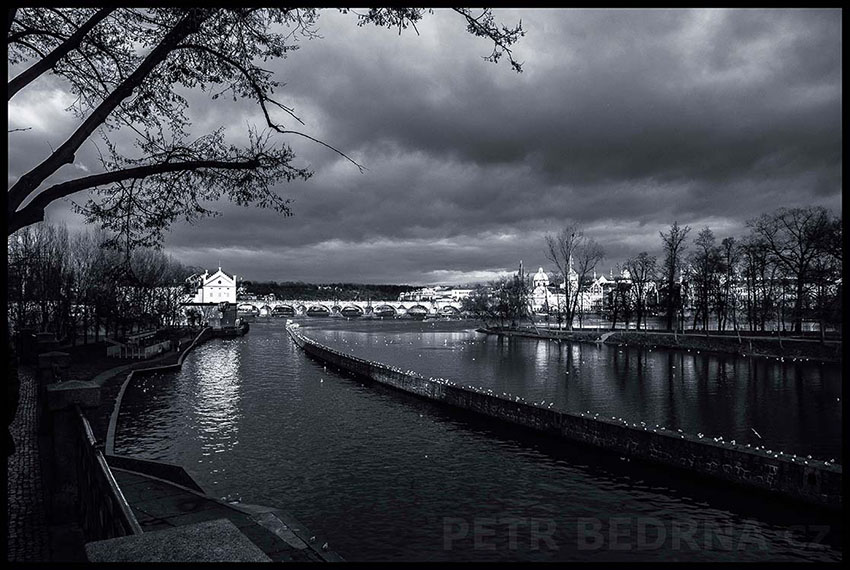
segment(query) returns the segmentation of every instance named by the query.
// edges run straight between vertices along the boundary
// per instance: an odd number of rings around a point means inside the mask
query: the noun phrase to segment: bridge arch
[[[340,311],[343,316],[350,317],[362,316],[364,313],[363,309],[357,305],[353,304],[347,304],[342,307]]]
[[[272,310],[272,315],[277,316],[295,316],[297,312],[296,307],[288,304],[277,304]]]
[[[307,308],[306,313],[309,316],[327,316],[331,314],[331,309],[323,304],[319,303],[315,303]]]
[[[415,304],[407,309],[407,314],[412,317],[425,317],[428,313],[428,308],[421,304]]]
[[[387,304],[383,304],[378,306],[374,307],[373,311],[373,315],[382,317],[385,316],[396,316],[398,313],[397,309],[391,305]]]

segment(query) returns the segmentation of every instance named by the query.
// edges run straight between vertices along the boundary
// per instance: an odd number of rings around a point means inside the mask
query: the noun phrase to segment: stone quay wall
[[[180,354],[176,363],[131,370],[122,384],[115,401],[107,430],[106,440],[104,443],[104,452],[108,459],[115,455],[114,446],[118,420],[120,413],[120,408],[124,394],[128,386],[135,376],[136,377],[180,370],[187,355],[198,346],[215,336],[213,330],[209,327],[204,327],[187,348]]]
[[[306,353],[339,369],[415,395],[565,439],[593,446],[628,457],[673,467],[746,487],[759,489],[789,498],[832,509],[842,509],[842,466],[819,460],[790,456],[682,433],[678,431],[604,418],[588,414],[572,414],[525,402],[518,398],[501,397],[481,389],[459,386],[445,379],[427,378],[417,373],[362,359],[325,346],[305,336],[296,327],[287,328],[291,337]]]

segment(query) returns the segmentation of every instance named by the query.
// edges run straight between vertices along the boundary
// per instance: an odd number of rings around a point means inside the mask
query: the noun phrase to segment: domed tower
[[[541,266],[538,271],[532,276],[533,289],[530,301],[532,311],[536,313],[544,310],[548,307],[549,289],[549,277]]]
[[[546,289],[549,285],[549,278],[542,267],[540,267],[537,273],[534,274],[532,282],[533,282],[533,287],[536,288],[541,287]]]

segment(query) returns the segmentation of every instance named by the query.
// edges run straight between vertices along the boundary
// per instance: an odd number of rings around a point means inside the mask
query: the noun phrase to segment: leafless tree
[[[806,299],[807,286],[811,280],[811,270],[818,257],[826,254],[835,247],[830,242],[832,221],[827,210],[822,207],[813,207],[788,209],[782,208],[749,221],[748,225],[756,235],[760,238],[777,261],[788,272],[794,291],[794,302],[791,316],[793,323],[793,330],[798,333],[802,331],[803,310]]]
[[[629,272],[631,281],[631,297],[634,308],[635,314],[636,329],[639,329],[642,321],[646,329],[646,317],[649,294],[652,287],[655,282],[657,273],[657,264],[655,256],[651,256],[646,252],[641,252],[636,256],[625,261],[625,269]]]
[[[596,241],[586,236],[577,223],[569,223],[556,234],[547,234],[545,238],[546,242],[546,256],[556,267],[558,273],[564,284],[564,295],[563,306],[559,308],[559,312],[563,314],[568,330],[572,330],[573,322],[578,310],[582,287],[604,257],[604,250]]]
[[[664,297],[666,324],[667,330],[673,330],[674,320],[681,307],[682,292],[676,279],[680,274],[684,252],[686,248],[685,239],[690,230],[690,226],[679,226],[678,221],[674,221],[667,232],[660,232],[664,250],[664,261],[662,267],[664,275]]]
[[[697,329],[697,324],[701,323],[703,331],[708,332],[710,315],[713,307],[712,303],[719,288],[719,274],[721,270],[721,255],[714,234],[710,228],[707,227],[700,231],[693,243],[696,247],[695,251],[689,256],[689,263],[691,268],[690,281],[694,304],[693,329]]]

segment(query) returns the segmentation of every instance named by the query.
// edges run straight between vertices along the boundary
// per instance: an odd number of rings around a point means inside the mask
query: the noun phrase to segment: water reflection
[[[555,408],[573,412],[587,412],[655,425],[756,445],[769,445],[778,450],[840,461],[841,449],[840,366],[807,362],[790,362],[702,353],[698,351],[677,351],[596,344],[574,344],[536,339],[490,337],[469,329],[447,331],[422,329],[405,332],[399,325],[329,323],[308,322],[305,328],[314,338],[360,356],[417,371],[427,376],[450,378],[462,385],[472,385],[522,397],[531,402],[553,402]],[[432,350],[446,346],[452,350]]]
[[[191,468],[203,487],[217,496],[286,508],[313,530],[327,535],[332,548],[351,561],[553,561],[626,559],[653,562],[673,559],[691,561],[748,560],[841,560],[841,524],[746,493],[687,481],[662,469],[628,463],[585,447],[521,433],[514,427],[492,422],[333,373],[295,348],[278,322],[256,323],[244,339],[210,341],[189,356],[181,372],[162,376],[144,392],[128,389],[122,413],[146,418],[143,424],[122,420],[120,453],[158,458]],[[338,336],[339,342],[355,350],[401,351],[412,364],[449,362],[460,371],[482,370],[492,384],[510,388],[515,373],[525,371],[524,390],[554,393],[562,401],[629,398],[642,392],[654,403],[667,388],[666,359],[618,351],[621,367],[627,358],[631,369],[644,371],[642,383],[613,378],[613,355],[592,345],[541,345],[479,337],[466,331],[429,331],[423,323],[422,330],[384,329],[360,336]],[[669,541],[655,548],[640,548],[633,523],[618,526],[632,531],[620,544],[630,550],[580,548],[579,520],[596,519],[604,537],[616,532],[619,518],[633,521],[653,519],[669,530],[673,524],[693,522],[721,537],[757,536],[762,541],[729,547],[700,541],[696,549],[678,548]],[[556,549],[532,548],[526,526],[514,548],[504,531],[484,540],[493,548],[477,548],[472,530],[475,521],[508,519],[553,523]],[[469,523],[470,533],[445,548],[445,520]],[[830,534],[812,548],[801,544],[813,536],[805,530],[819,524],[830,525]],[[205,455],[214,435],[229,440],[238,432],[240,445],[224,444],[222,452]],[[206,415],[233,418],[234,428],[214,431]],[[590,379],[584,371],[594,360],[605,373]],[[169,395],[170,405],[151,401],[158,388]],[[225,354],[235,363],[236,381],[227,380],[234,372],[218,359]],[[549,366],[541,367],[536,361],[540,350],[547,351]],[[681,371],[681,356],[670,361]],[[215,402],[215,392],[230,402]]]
[[[210,456],[227,452],[239,444],[239,428],[243,418],[240,369],[242,354],[237,341],[227,343],[214,341],[197,349],[198,358],[186,359],[182,375],[164,374],[135,377],[128,386],[123,399],[116,437],[116,449],[121,453],[130,448],[137,449],[139,455],[153,459],[163,459],[166,451],[150,442],[159,442],[164,437],[191,438],[202,456],[192,463],[207,463]]]
[[[240,366],[240,352],[235,343],[227,343],[218,350],[197,361],[193,371],[196,379],[196,403],[198,427],[198,438],[201,442],[201,449],[204,455],[223,452],[238,444],[238,429],[240,417],[240,376],[237,372]]]

